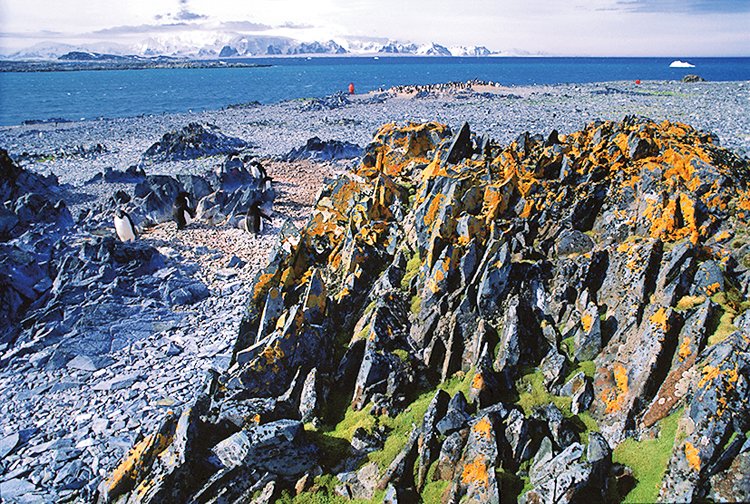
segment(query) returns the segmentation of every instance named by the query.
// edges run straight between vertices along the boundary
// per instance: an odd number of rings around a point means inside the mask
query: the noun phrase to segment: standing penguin
[[[267,178],[267,173],[265,169],[262,164],[256,161],[252,161],[250,164],[251,173],[254,179],[263,179]]]
[[[262,192],[266,192],[270,190],[272,186],[273,177],[266,176],[262,179],[261,190]]]
[[[115,214],[114,221],[115,230],[118,237],[122,242],[134,241],[137,237],[136,229],[128,213],[121,208],[118,208]]]
[[[177,225],[177,229],[184,229],[195,217],[195,210],[190,205],[189,197],[190,197],[189,193],[183,191],[183,192],[178,193],[173,206],[173,217]]]
[[[242,222],[242,227],[245,231],[250,232],[256,235],[262,233],[264,225],[262,220],[265,219],[271,222],[271,217],[265,214],[260,207],[259,202],[255,202],[249,208],[245,218]]]

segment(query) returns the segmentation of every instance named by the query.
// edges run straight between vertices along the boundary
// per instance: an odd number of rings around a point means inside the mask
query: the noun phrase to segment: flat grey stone
[[[92,357],[84,355],[78,355],[66,364],[69,369],[75,369],[85,371],[93,372],[111,365],[114,361],[107,357],[100,356],[96,357]]]
[[[12,479],[0,483],[0,495],[4,499],[12,499],[26,495],[37,490],[37,487],[31,483],[23,479]]]
[[[20,438],[18,433],[14,433],[0,439],[0,459],[4,458],[13,451],[19,442]]]
[[[138,381],[142,379],[142,375],[139,373],[132,373],[124,375],[120,375],[110,379],[95,384],[92,388],[99,391],[110,391],[128,388]]]

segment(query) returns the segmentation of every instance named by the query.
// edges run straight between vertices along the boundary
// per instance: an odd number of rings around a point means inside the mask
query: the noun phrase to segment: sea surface
[[[301,57],[239,60],[272,66],[255,68],[168,69],[0,73],[0,125],[15,125],[27,120],[44,120],[54,118],[79,120],[218,109],[229,105],[256,101],[264,103],[311,97],[320,97],[346,90],[351,81],[357,93],[404,84],[423,84],[474,79],[493,81],[508,85],[602,82],[624,80],[678,80],[687,74],[697,74],[711,81],[750,81],[750,58],[595,58],[451,57],[334,57],[308,58]],[[670,68],[668,64],[677,59],[691,62],[696,68]]]

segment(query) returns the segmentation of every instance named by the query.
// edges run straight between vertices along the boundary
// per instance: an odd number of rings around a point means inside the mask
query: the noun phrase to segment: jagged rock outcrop
[[[65,203],[62,199],[62,189],[53,175],[44,177],[22,168],[15,164],[5,150],[0,150],[0,343],[8,343],[17,337],[17,324],[34,305],[43,302],[42,298],[51,287],[54,276],[51,265],[55,253],[60,248],[56,241],[57,232],[73,226],[73,220]]]
[[[284,232],[268,264],[255,281],[229,369],[206,387],[190,450],[172,433],[139,446],[101,488],[102,502],[126,496],[133,502],[156,502],[155,494],[179,500],[239,501],[258,490],[267,499],[310,490],[339,496],[367,495],[395,502],[494,502],[517,499],[524,502],[617,501],[630,490],[644,500],[742,499],[746,494],[749,325],[743,311],[750,263],[744,248],[750,209],[749,172],[745,160],[718,146],[717,138],[684,125],[629,117],[620,122],[595,122],[575,134],[523,135],[505,147],[473,133],[466,124],[456,134],[437,123],[383,126],[363,156],[360,167],[326,185],[306,225],[298,232]],[[281,423],[298,426],[274,446],[282,456],[302,461],[289,469],[258,465],[244,454],[267,445],[252,440],[256,429]],[[632,456],[645,446],[660,447],[655,457]],[[372,450],[353,450],[351,445],[368,446],[368,433],[374,440]],[[173,460],[170,449],[181,456],[167,468],[159,460]],[[372,485],[372,462],[378,467],[378,485]],[[661,482],[645,484],[651,475],[663,473]],[[224,415],[230,404],[235,409],[230,423]],[[311,388],[321,400],[310,406]],[[316,426],[299,426],[302,415]]]
[[[336,160],[357,158],[361,156],[362,152],[362,148],[355,144],[336,140],[322,141],[317,137],[313,137],[308,140],[304,146],[293,149],[280,158],[285,161],[311,160],[314,161],[332,161]]]
[[[189,160],[207,156],[225,155],[245,149],[249,147],[249,143],[241,139],[228,136],[222,133],[216,125],[207,124],[191,123],[178,131],[174,131],[164,134],[161,139],[149,147],[143,154],[142,158],[144,163],[152,163],[170,161]]]

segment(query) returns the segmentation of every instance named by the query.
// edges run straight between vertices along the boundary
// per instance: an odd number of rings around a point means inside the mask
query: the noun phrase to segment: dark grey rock
[[[323,141],[317,137],[313,137],[308,139],[305,145],[292,150],[280,158],[284,161],[297,161],[302,160],[325,161],[329,161],[358,158],[362,155],[363,149],[359,146],[355,144],[347,142],[335,140]]]
[[[202,125],[198,123],[192,123],[180,130],[167,133],[157,142],[148,148],[143,155],[143,161],[156,162],[186,160],[196,159],[202,157],[228,154],[249,147],[249,143],[238,138],[229,137],[220,132],[219,128],[213,125]]]
[[[566,229],[558,236],[556,243],[556,253],[560,256],[565,256],[573,254],[584,254],[589,252],[593,249],[595,244],[589,236],[580,231],[573,229]]]

